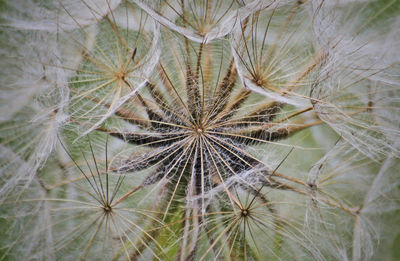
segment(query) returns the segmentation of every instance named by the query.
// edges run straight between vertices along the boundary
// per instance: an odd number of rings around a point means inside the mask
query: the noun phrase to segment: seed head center
[[[111,206],[107,204],[107,206],[106,204],[103,208],[104,212],[108,214],[108,212],[109,214],[112,210]]]
[[[119,72],[116,72],[115,75],[116,79],[119,80],[124,80],[126,75],[125,72],[121,72],[123,71]]]
[[[201,125],[197,125],[193,127],[194,134],[198,136],[199,137],[205,134],[205,130],[203,126]]]
[[[196,134],[199,135],[203,135],[204,131],[202,127],[198,126],[196,126],[195,129]]]

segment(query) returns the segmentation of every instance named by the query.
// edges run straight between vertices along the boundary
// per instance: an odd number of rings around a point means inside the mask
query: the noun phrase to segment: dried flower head
[[[400,151],[399,84],[399,6],[397,1],[318,0],[300,1],[295,0],[159,1],[136,0],[116,1],[110,0],[36,1],[2,2],[0,42],[1,70],[0,167],[0,228],[0,260],[332,260],[397,259],[396,252],[392,251],[397,235],[400,185],[398,172]]]

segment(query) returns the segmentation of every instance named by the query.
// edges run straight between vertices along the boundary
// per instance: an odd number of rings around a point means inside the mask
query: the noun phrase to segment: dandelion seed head
[[[96,1],[75,0],[71,1],[7,1],[1,14],[0,55],[1,76],[0,135],[0,223],[9,229],[0,233],[0,242],[5,244],[3,257],[44,260],[66,259],[155,260],[211,260],[215,259],[244,260],[372,260],[378,256],[391,258],[387,242],[396,237],[394,229],[388,228],[396,222],[399,189],[398,182],[399,129],[398,20],[395,13],[396,1],[361,1],[357,0],[313,1],[282,0],[276,1],[146,1]]]

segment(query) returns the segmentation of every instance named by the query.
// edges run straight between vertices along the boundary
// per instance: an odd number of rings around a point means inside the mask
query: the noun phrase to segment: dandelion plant
[[[0,2],[1,103],[0,130],[0,260],[395,260],[399,259],[400,185],[399,181],[400,131],[400,3],[396,0],[217,0],[158,0],[52,0],[46,1],[18,0]]]

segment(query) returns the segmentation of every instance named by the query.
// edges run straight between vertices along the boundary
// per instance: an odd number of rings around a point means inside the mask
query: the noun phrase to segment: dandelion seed
[[[3,211],[13,213],[4,209],[12,204],[22,208],[30,205],[34,206],[34,211],[18,214],[14,214],[16,219],[27,220],[32,219],[38,228],[25,234],[24,238],[18,238],[7,246],[24,256],[24,249],[19,245],[28,245],[32,255],[44,258],[50,257],[55,258],[61,258],[65,252],[68,258],[77,256],[81,259],[88,259],[103,258],[110,259],[122,256],[129,259],[131,252],[137,251],[140,256],[149,254],[158,260],[162,260],[162,250],[148,230],[148,224],[153,222],[157,226],[161,227],[163,225],[155,216],[155,210],[138,207],[126,202],[116,205],[116,201],[123,195],[125,178],[118,175],[109,174],[107,155],[105,159],[105,166],[101,166],[92,149],[87,157],[83,152],[84,162],[82,166],[71,158],[76,167],[73,175],[70,169],[64,165],[61,157],[58,163],[60,167],[57,171],[65,172],[66,182],[50,184],[44,181],[49,173],[38,176],[28,189],[21,195],[12,196],[2,204]],[[48,242],[34,242],[34,238],[46,237],[52,235]],[[39,195],[35,194],[30,195],[31,191],[39,190]],[[66,151],[68,155],[72,157],[70,153]],[[65,190],[70,192],[65,194]]]

